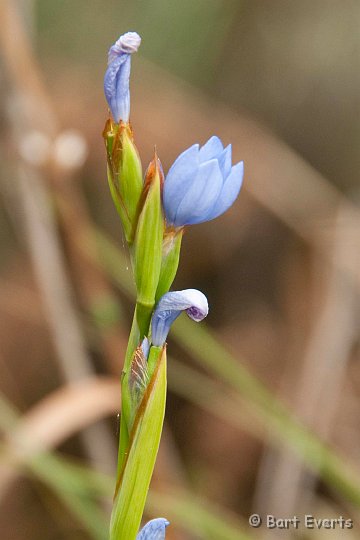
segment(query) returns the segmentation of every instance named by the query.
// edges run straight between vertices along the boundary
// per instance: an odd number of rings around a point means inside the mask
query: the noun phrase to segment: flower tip
[[[164,174],[162,164],[160,160],[156,154],[156,165],[157,169],[160,179],[160,184],[162,190],[164,183]]]
[[[149,164],[145,174],[145,182],[144,186],[150,186],[158,174],[160,181],[160,185],[162,188],[164,181],[164,177],[163,168],[160,160],[158,157],[156,151],[156,147],[155,149],[153,158]]]
[[[137,32],[134,32],[130,31],[120,36],[119,41],[124,52],[131,53],[137,52],[139,47],[141,43],[141,38]]]
[[[108,63],[110,64],[117,57],[122,54],[131,54],[137,52],[140,46],[141,42],[141,37],[135,32],[126,32],[120,36],[116,42],[110,47],[108,55]]]
[[[169,525],[169,521],[164,518],[157,518],[148,522],[141,530],[137,536],[137,540],[165,540],[165,528]]]
[[[152,320],[152,336],[151,340],[154,346],[162,346],[165,342],[172,324],[183,310],[194,322],[199,322],[207,316],[208,312],[208,304],[206,296],[202,292],[195,289],[187,289],[180,291],[172,291],[163,295],[157,305]]]
[[[107,140],[108,136],[113,134],[113,123],[110,117],[106,120],[102,135],[105,141]]]
[[[235,176],[238,184],[238,190],[239,192],[242,185],[244,174],[244,161],[240,161],[232,167],[232,175]]]
[[[208,302],[206,296],[202,292],[195,289],[189,289],[184,292],[191,301],[192,305],[186,310],[187,315],[196,322],[200,322],[207,317],[209,311]]]

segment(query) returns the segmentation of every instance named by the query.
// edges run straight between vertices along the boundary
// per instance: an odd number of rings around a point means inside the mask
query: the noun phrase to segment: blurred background
[[[197,287],[207,294],[211,310],[206,324],[200,328],[179,318],[169,338],[169,396],[164,433],[146,516],[166,515],[171,522],[167,536],[170,540],[359,537],[360,477],[360,371],[359,360],[360,216],[359,212],[360,124],[360,3],[352,0],[306,0],[302,2],[251,0],[115,0],[1,0],[0,5],[0,391],[0,527],[4,540],[106,539],[116,458],[119,380],[133,306],[131,272],[119,221],[108,190],[102,132],[108,113],[102,89],[108,47],[124,32],[135,29],[144,39],[132,62],[131,122],[145,169],[155,147],[166,171],[179,153],[195,142],[203,143],[214,133],[233,146],[234,160],[245,160],[245,186],[232,209],[216,221],[189,228],[185,236],[175,289]],[[253,513],[283,518],[308,514],[318,517],[353,519],[352,530],[271,530],[249,527],[248,518]]]

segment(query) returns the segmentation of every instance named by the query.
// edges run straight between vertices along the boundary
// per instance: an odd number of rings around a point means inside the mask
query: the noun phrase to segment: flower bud
[[[127,32],[120,37],[110,49],[108,55],[108,67],[104,79],[104,93],[113,117],[116,123],[119,123],[121,120],[126,123],[129,121],[130,109],[130,97],[129,84],[131,65],[131,54],[137,51],[141,42],[140,36],[135,32]]]

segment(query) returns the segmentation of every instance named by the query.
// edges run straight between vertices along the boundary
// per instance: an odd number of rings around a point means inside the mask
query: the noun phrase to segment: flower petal
[[[167,520],[163,518],[157,518],[148,522],[141,530],[138,534],[136,540],[165,540],[165,533],[166,527],[170,524]]]
[[[219,155],[223,150],[223,146],[221,140],[216,136],[212,136],[205,144],[205,145],[201,147],[199,154],[200,160],[202,162],[212,159],[219,156]]]
[[[162,346],[166,339],[172,324],[182,311],[186,311],[187,315],[194,320],[198,322],[207,316],[208,312],[208,303],[204,294],[194,288],[181,291],[172,291],[162,296],[156,307],[152,320],[152,334],[151,341],[156,346]]]
[[[177,210],[174,222],[174,226],[179,226],[200,223],[206,219],[206,215],[215,204],[223,186],[223,179],[217,158],[200,164],[198,172],[191,185],[183,197]]]
[[[224,181],[229,175],[231,171],[232,148],[231,144],[230,143],[217,158],[219,163],[220,169],[222,173]]]
[[[127,54],[122,54],[115,59],[108,67],[104,79],[104,90],[107,101],[114,119],[117,123],[121,120],[127,122],[129,118],[130,106],[130,101],[129,82],[131,66],[131,57]]]
[[[197,173],[199,164],[199,144],[195,144],[180,154],[171,167],[164,182],[164,187],[163,196],[166,218],[169,223],[174,223],[175,218],[178,207],[182,199],[188,190],[193,180]]]
[[[235,201],[238,195],[242,185],[243,180],[244,168],[244,164],[242,161],[232,167],[231,172],[224,184],[222,191],[215,204],[215,205],[207,215],[206,220],[211,220],[217,217],[226,211]]]

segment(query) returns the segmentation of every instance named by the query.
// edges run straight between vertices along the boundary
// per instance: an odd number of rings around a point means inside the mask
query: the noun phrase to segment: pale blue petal
[[[171,167],[168,173],[164,183],[163,199],[167,222],[173,224],[174,222],[178,207],[185,194],[189,188],[197,173],[199,165],[199,144],[195,144],[180,154]]]
[[[217,159],[214,159],[201,164],[197,175],[193,180],[191,185],[184,196],[178,208],[174,222],[174,226],[180,226],[199,223],[205,220],[204,218],[214,205],[221,191],[223,184],[223,179]]]
[[[162,346],[166,340],[169,331],[172,324],[182,311],[186,311],[187,315],[194,320],[198,322],[207,316],[208,312],[208,303],[204,294],[194,288],[181,291],[172,291],[162,296],[156,307],[152,320],[152,334],[151,341],[156,346]]]
[[[239,163],[233,166],[230,174],[226,180],[220,195],[217,200],[215,206],[211,210],[207,216],[205,221],[211,220],[217,217],[226,211],[235,201],[238,195],[242,185],[243,179],[244,170],[244,166],[243,162],[239,162]]]
[[[224,182],[229,175],[231,171],[231,170],[232,148],[230,143],[217,158],[219,163],[220,169],[222,173]]]
[[[167,520],[163,518],[157,518],[148,522],[141,530],[138,534],[136,540],[165,540],[165,533],[166,527],[170,524]]]
[[[168,311],[164,310],[160,311],[154,313],[152,320],[152,333],[151,340],[154,345],[160,347],[165,343],[167,336],[173,323],[181,313],[181,311],[171,310]]]
[[[157,305],[155,311],[159,314],[162,312],[166,312],[174,310],[177,311],[184,311],[196,305],[203,315],[200,320],[206,316],[208,312],[208,304],[205,295],[200,291],[196,289],[187,289],[185,290],[168,292],[162,296]]]
[[[150,343],[147,337],[144,337],[144,338],[141,344],[141,348],[145,358],[147,359],[149,354],[150,347]]]
[[[113,117],[116,122],[122,120],[126,123],[129,119],[130,107],[130,101],[129,82],[131,66],[131,58],[130,54],[120,54],[108,67],[104,79],[104,90],[107,101]]]
[[[216,136],[212,136],[204,145],[200,149],[199,155],[201,163],[219,156],[223,150],[223,146],[221,140]]]

